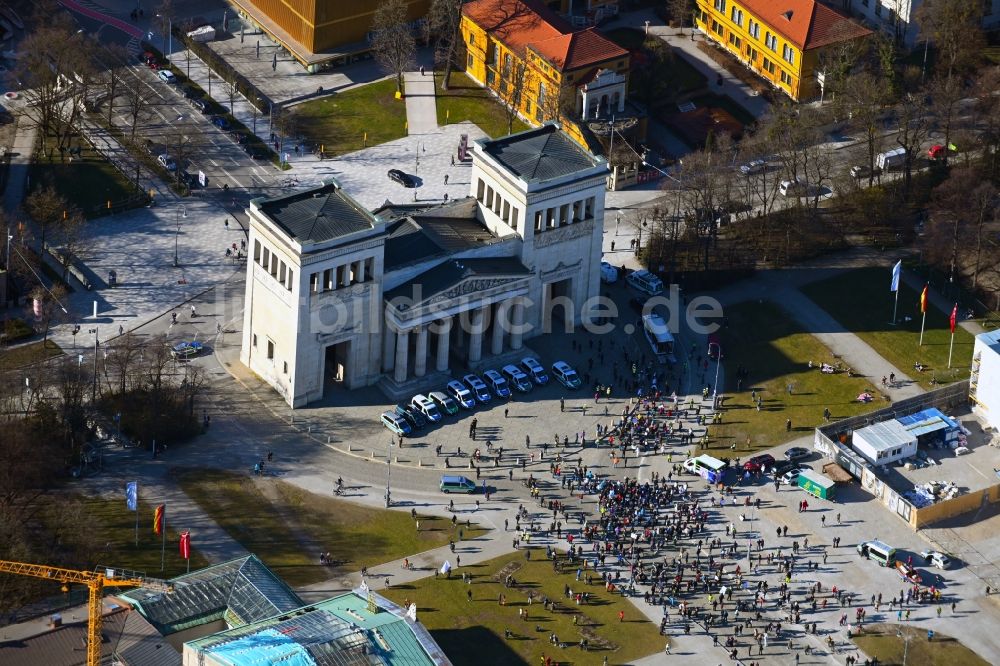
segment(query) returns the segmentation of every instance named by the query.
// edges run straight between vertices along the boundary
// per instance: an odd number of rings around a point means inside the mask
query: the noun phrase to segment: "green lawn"
[[[847,271],[834,277],[805,286],[802,291],[846,328],[856,334],[895,367],[929,388],[933,382],[946,383],[968,377],[975,337],[960,327],[956,328],[951,370],[947,367],[950,340],[949,321],[950,312],[944,313],[929,303],[923,346],[919,346],[921,318],[919,310],[919,293],[905,284],[900,284],[897,325],[891,326],[894,296],[889,290],[891,275],[890,268],[866,268]],[[928,367],[921,375],[913,369],[917,360]]]
[[[531,561],[526,561],[523,552],[517,552],[475,565],[465,566],[453,571],[450,579],[442,576],[425,578],[408,585],[398,585],[382,593],[399,603],[414,602],[417,608],[417,617],[429,630],[453,663],[483,666],[538,665],[549,655],[557,664],[600,665],[606,657],[608,664],[625,664],[647,655],[662,651],[666,641],[658,635],[658,630],[627,600],[607,592],[597,579],[590,585],[575,579],[575,567],[567,574],[555,574],[551,563],[544,560],[544,550],[533,549]],[[590,592],[591,602],[578,606],[563,595],[566,584],[574,591]],[[544,595],[557,603],[552,611],[545,611],[539,599]],[[505,588],[502,583],[508,573],[517,581],[517,587]],[[548,641],[553,632],[567,647],[561,648]],[[579,645],[583,638],[587,639],[590,649],[583,651]],[[462,582],[462,571],[471,575],[471,583]],[[534,603],[528,604],[528,591],[534,594]],[[526,619],[519,618],[519,609],[527,611]],[[512,637],[505,640],[504,629],[512,631]],[[503,607],[498,601],[501,594],[507,597]],[[619,622],[618,613],[624,611],[624,622]]]
[[[309,493],[279,480],[212,470],[184,470],[177,475],[181,488],[232,537],[260,558],[291,586],[297,587],[325,580],[343,571],[351,571],[401,558],[446,544],[457,533],[446,519],[419,516],[420,532],[416,531],[414,522],[408,513],[368,508],[334,498]],[[321,566],[318,554],[327,550],[338,564],[334,567]],[[482,535],[481,530],[464,528],[466,539]]]
[[[156,502],[142,500],[143,489],[140,483],[140,498],[138,516],[138,545],[136,545],[136,512],[127,510],[124,492],[114,495],[63,497],[49,504],[42,512],[42,522],[51,526],[61,523],[67,526],[52,528],[58,530],[59,548],[78,553],[82,559],[68,564],[84,569],[92,570],[99,565],[138,571],[155,578],[171,578],[186,572],[188,563],[179,555],[179,533],[185,526],[172,524],[168,506],[165,550],[162,537],[153,533],[153,519]],[[198,534],[192,531],[191,570],[207,566],[208,562],[198,550]],[[164,569],[160,570],[162,548]]]
[[[44,343],[40,341],[8,349],[0,350],[0,371],[6,371],[22,367],[56,356],[62,355],[63,351],[55,342],[48,340]]]
[[[936,633],[932,641],[927,641],[927,629],[905,625],[883,624],[874,624],[865,626],[865,634],[854,638],[855,643],[868,655],[877,658],[881,666],[900,666],[904,664],[918,664],[922,666],[986,666],[990,663],[951,637]],[[909,637],[909,645],[905,646],[903,638],[897,636],[897,632]],[[906,651],[906,658],[904,663],[904,647]]]
[[[603,33],[608,39],[625,49],[632,50],[641,48],[646,39],[646,37],[643,30],[632,28],[616,28]]]
[[[290,128],[294,134],[322,146],[326,155],[338,155],[401,138],[407,135],[405,101],[395,99],[396,86],[394,79],[386,79],[342,92],[329,97],[305,102],[290,107]]]
[[[136,193],[134,186],[108,161],[82,141],[82,155],[60,161],[58,150],[47,150],[45,155],[37,156],[30,169],[31,188],[42,187],[49,184],[72,205],[81,210],[87,218],[96,217],[106,212],[108,200],[112,202],[112,206],[123,203]]]
[[[729,326],[720,332],[725,371],[723,423],[710,429],[712,455],[745,455],[747,435],[751,438],[751,450],[768,448],[806,434],[823,421],[823,410],[829,408],[834,419],[873,410],[880,395],[874,391],[871,382],[864,378],[848,377],[846,373],[822,374],[818,366],[823,362],[836,363],[832,353],[812,335],[804,332],[785,312],[769,302],[739,304],[725,308]],[[855,399],[863,390],[871,390],[876,397],[876,403],[862,404]],[[763,399],[762,411],[757,411],[753,405],[751,392],[755,389]],[[737,370],[740,365],[749,373],[737,389]],[[792,431],[786,431],[786,419],[791,419]],[[738,450],[729,450],[735,441]],[[810,360],[816,367],[809,370]],[[792,395],[786,389],[792,384]]]
[[[442,125],[464,121],[469,121],[475,124],[493,139],[508,135],[506,114],[502,106],[482,87],[477,84],[463,72],[453,72],[450,78],[448,91],[443,91],[440,86],[443,74],[435,73],[436,89],[436,100],[438,123]],[[513,134],[525,130],[530,127],[515,117],[513,125]]]

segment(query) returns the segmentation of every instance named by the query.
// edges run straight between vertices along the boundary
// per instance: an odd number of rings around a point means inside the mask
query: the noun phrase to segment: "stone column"
[[[393,370],[395,364],[394,351],[395,338],[396,334],[388,325],[384,325],[383,337],[382,360],[382,369],[384,373]]]
[[[502,302],[496,305],[495,314],[493,318],[493,323],[491,345],[491,353],[495,356],[502,353],[506,322],[507,312],[507,302]]]
[[[414,373],[416,377],[423,377],[426,373],[426,366],[428,342],[428,331],[427,326],[418,326],[417,331],[415,358],[415,364]]]
[[[436,358],[436,371],[441,372],[447,372],[449,365],[450,338],[452,325],[452,320],[450,317],[441,321],[438,326],[438,334]]]
[[[345,264],[337,268],[339,273],[340,281],[340,287],[346,287],[350,285],[351,279],[350,264]]]
[[[396,338],[396,346],[394,376],[394,380],[398,383],[402,383],[406,381],[408,372],[408,357],[409,331],[398,331]]]
[[[354,262],[356,281],[359,283],[363,283],[365,280],[365,261],[362,259]]]
[[[468,359],[470,363],[475,363],[481,361],[484,311],[484,308],[477,308],[472,312],[471,319],[471,326],[469,342],[469,350]]]
[[[510,344],[512,349],[516,351],[522,349],[522,332],[520,328],[523,324],[524,314],[524,306],[519,298],[513,300],[511,304],[511,322],[512,326],[510,336]]]

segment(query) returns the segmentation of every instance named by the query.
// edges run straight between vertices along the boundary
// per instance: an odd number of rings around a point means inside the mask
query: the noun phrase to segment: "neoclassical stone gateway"
[[[589,299],[598,296],[607,163],[579,146],[554,123],[497,140],[481,140],[473,144],[470,197],[433,204],[388,204],[372,212],[365,210],[332,179],[321,187],[278,198],[251,200],[248,268],[241,361],[277,390],[292,407],[302,407],[338,387],[352,389],[377,383],[390,396],[405,395],[521,349],[524,339],[581,320]]]

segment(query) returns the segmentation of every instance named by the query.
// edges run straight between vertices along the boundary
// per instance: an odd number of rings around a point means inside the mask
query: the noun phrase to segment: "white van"
[[[633,288],[650,296],[656,296],[663,292],[664,288],[663,282],[658,277],[647,270],[639,270],[631,273],[626,277],[626,283]]]
[[[857,544],[857,551],[860,556],[866,559],[874,561],[884,567],[890,567],[894,566],[896,559],[896,549],[878,540],[871,540]]]
[[[883,171],[896,168],[900,168],[904,165],[906,158],[906,150],[902,147],[889,151],[879,153],[876,158],[876,166]]]
[[[422,394],[416,394],[411,400],[411,408],[417,410],[425,416],[430,422],[437,422],[441,420],[442,416],[436,404],[431,400]]]
[[[518,390],[523,393],[527,393],[533,388],[533,384],[526,374],[513,364],[510,364],[503,367],[501,371],[503,375],[508,381],[512,385]]]
[[[808,191],[808,185],[796,179],[791,180],[782,180],[779,187],[779,195],[786,197],[792,196],[795,197],[800,197],[806,195]]]

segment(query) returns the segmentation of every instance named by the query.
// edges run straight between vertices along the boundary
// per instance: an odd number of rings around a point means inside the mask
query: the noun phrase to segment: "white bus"
[[[729,462],[722,461],[708,455],[701,455],[687,460],[686,460],[683,466],[687,471],[700,476],[711,483],[716,483],[722,480]]]
[[[674,339],[668,328],[666,323],[660,315],[653,313],[642,316],[644,334],[659,362],[666,362],[675,363],[676,359],[674,355]]]

